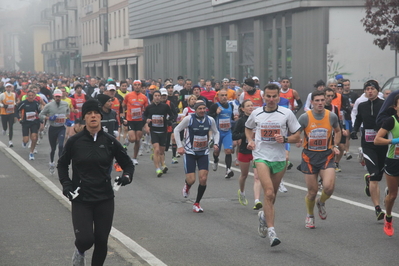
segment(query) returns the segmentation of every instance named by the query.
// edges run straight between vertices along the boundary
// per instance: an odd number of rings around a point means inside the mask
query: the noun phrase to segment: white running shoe
[[[34,154],[33,153],[29,153],[29,160],[34,160],[35,158],[34,159]]]
[[[280,244],[281,242],[277,236],[274,229],[268,229],[268,239],[269,237],[271,247],[273,247]]]
[[[188,198],[188,197],[190,193],[190,187],[185,183],[184,187],[183,188],[182,193],[184,198]]]
[[[10,139],[9,144],[9,146],[8,147],[12,148],[13,147],[13,143]]]
[[[279,191],[282,193],[287,193],[288,191],[283,182],[284,181],[281,181],[279,187]]]
[[[218,167],[218,162],[220,161],[216,161],[216,163],[214,160],[213,168],[212,166],[213,171],[217,171]]]
[[[49,171],[51,175],[53,175],[55,171],[55,166],[54,162],[50,162],[49,165]]]
[[[305,220],[305,228],[311,229],[315,229],[314,216],[307,216]]]
[[[85,259],[85,255],[80,254],[78,250],[76,248],[72,257],[72,260],[73,266],[85,266],[86,264]]]
[[[321,203],[319,197],[316,201],[316,205],[318,209],[319,217],[323,220],[325,220],[327,217],[327,215],[325,207],[325,203]]]
[[[258,214],[259,225],[258,228],[258,233],[260,237],[265,238],[267,235],[267,226],[263,211],[259,211]]]
[[[35,154],[39,153],[38,152],[36,148],[35,148],[33,152]]]
[[[134,165],[138,165],[138,163],[137,159],[132,158],[132,161]]]

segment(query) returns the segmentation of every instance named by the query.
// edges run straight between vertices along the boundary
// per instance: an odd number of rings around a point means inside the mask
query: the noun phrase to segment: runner
[[[54,157],[55,153],[57,144],[58,141],[58,153],[59,157],[61,157],[63,150],[66,131],[65,124],[67,118],[69,118],[70,110],[68,104],[64,101],[61,100],[62,94],[62,90],[56,89],[53,94],[54,100],[49,103],[45,105],[44,109],[41,111],[39,116],[42,121],[48,118],[49,124],[48,137],[51,149],[50,153],[49,172],[54,175],[55,169]]]
[[[300,133],[300,126],[293,112],[286,108],[278,106],[280,99],[279,95],[280,89],[276,84],[267,84],[264,89],[264,99],[267,105],[253,111],[249,117],[245,125],[245,132],[248,143],[248,149],[251,150],[260,181],[262,185],[264,194],[264,200],[263,211],[258,212],[259,224],[258,232],[261,237],[268,236],[272,247],[281,243],[275,232],[274,223],[274,204],[279,186],[286,169],[286,164],[285,143],[295,143],[299,141]],[[253,140],[253,129],[256,129],[255,140]],[[293,135],[286,137],[289,131]]]
[[[101,127],[101,112],[98,101],[94,100],[89,100],[82,105],[82,116],[86,122],[84,130],[71,137],[67,142],[63,153],[57,164],[59,179],[63,189],[63,194],[71,201],[72,207],[72,220],[75,237],[75,250],[72,259],[73,265],[85,265],[85,252],[94,245],[94,249],[92,257],[91,265],[103,265],[107,255],[107,246],[109,234],[112,226],[114,211],[114,197],[109,170],[112,167],[113,159],[116,158],[122,167],[123,171],[122,175],[117,179],[116,183],[122,186],[129,184],[133,180],[134,167],[130,159],[122,145],[111,136],[103,131]],[[69,175],[69,166],[72,161],[72,181]],[[76,198],[73,197],[74,193],[79,193]]]
[[[248,202],[245,195],[245,183],[248,176],[249,169],[251,161],[253,160],[252,151],[247,148],[248,143],[246,139],[245,132],[245,124],[248,118],[254,109],[253,104],[249,99],[244,100],[240,107],[240,111],[243,115],[238,120],[233,131],[233,140],[237,140],[239,143],[239,147],[238,158],[241,174],[239,180],[239,186],[238,195],[239,201],[241,205],[246,206]],[[253,210],[258,210],[263,207],[263,206],[260,200],[261,184],[255,167],[254,170],[254,183],[253,187],[254,193],[254,205]]]
[[[147,107],[144,113],[144,118],[150,129],[151,140],[154,150],[153,162],[156,169],[156,173],[159,178],[168,171],[167,165],[162,166],[167,138],[167,114],[171,120],[175,116],[172,112],[170,107],[165,103],[161,102],[161,91],[155,91],[153,95],[153,103]]]
[[[362,124],[362,130],[361,145],[365,162],[368,172],[368,173],[363,176],[366,184],[365,191],[366,195],[370,197],[374,205],[377,218],[377,220],[383,220],[385,213],[381,210],[380,203],[380,192],[379,183],[382,179],[385,162],[385,159],[388,147],[386,146],[380,146],[374,145],[374,140],[377,133],[376,130],[376,121],[377,115],[385,101],[377,97],[380,88],[378,82],[371,80],[364,83],[364,91],[368,100],[367,102],[362,102],[358,107],[358,111],[351,136],[352,139],[357,139],[357,133]]]
[[[388,151],[386,155],[385,166],[384,170],[389,193],[385,197],[385,203],[386,213],[384,221],[384,231],[386,235],[390,236],[394,236],[394,231],[392,217],[392,209],[396,198],[398,193],[399,179],[399,173],[398,169],[399,164],[398,160],[399,140],[399,97],[397,94],[393,100],[393,106],[397,113],[393,115],[389,118],[386,118],[382,123],[382,125],[377,134],[374,141],[374,144],[379,145],[388,145]],[[386,135],[390,136],[387,140]]]
[[[218,142],[219,149],[213,151],[213,156],[214,158],[213,171],[217,171],[219,159],[220,149],[223,144],[225,155],[226,171],[225,178],[230,178],[234,176],[234,173],[231,169],[233,148],[233,144],[231,126],[231,121],[235,119],[233,112],[233,107],[228,102],[226,89],[222,89],[218,92],[219,98],[219,102],[212,105],[209,111],[209,115],[215,119],[220,135],[219,144]]]
[[[23,140],[22,141],[22,147],[26,148],[30,138],[31,142],[29,157],[29,160],[35,160],[34,153],[38,137],[38,132],[40,125],[39,115],[40,111],[40,103],[35,100],[36,95],[34,91],[30,90],[27,93],[27,99],[19,103],[17,107],[19,113],[20,113],[22,129]]]
[[[304,131],[304,136],[302,156],[302,161],[298,169],[305,174],[305,179],[307,186],[307,193],[305,200],[307,210],[307,214],[305,222],[305,227],[311,229],[315,229],[314,207],[315,203],[317,204],[318,212],[321,219],[324,220],[328,217],[325,207],[326,200],[330,198],[334,191],[335,179],[334,158],[339,152],[338,144],[341,138],[341,130],[337,115],[325,109],[325,97],[324,92],[318,91],[314,91],[311,98],[312,109],[301,115],[298,120],[301,126],[301,131]],[[323,189],[320,198],[316,199],[318,188],[318,177],[319,173],[322,178]]]
[[[9,83],[8,82],[5,86],[5,92],[1,93],[0,96],[0,112],[3,130],[3,135],[6,135],[7,130],[9,130],[9,135],[8,133],[9,141],[8,147],[13,147],[13,141],[12,143],[13,135],[13,128],[15,116],[16,95],[13,91],[13,85]]]
[[[280,96],[289,100],[289,109],[290,109],[295,113],[300,110],[303,104],[297,91],[291,88],[290,87],[291,83],[288,77],[283,77],[280,81],[281,87]],[[295,106],[295,105],[295,100],[297,104],[297,106]]]
[[[185,184],[182,193],[185,198],[189,197],[190,189],[196,180],[195,170],[198,165],[198,173],[199,185],[196,200],[193,206],[193,212],[197,213],[201,213],[205,210],[199,205],[207,186],[207,181],[209,165],[209,150],[208,146],[209,138],[209,132],[212,131],[213,138],[217,144],[219,141],[219,133],[214,119],[206,114],[206,104],[199,100],[195,105],[195,113],[184,118],[177,126],[174,130],[174,134],[179,154],[184,155],[184,167],[186,175]],[[184,143],[183,145],[179,137],[181,131],[185,130],[184,137]],[[214,151],[219,149],[218,144],[213,145]]]
[[[138,165],[137,158],[140,146],[140,141],[142,137],[142,129],[144,126],[145,122],[143,119],[142,115],[145,109],[148,105],[148,100],[146,96],[141,93],[141,81],[136,79],[133,83],[133,91],[127,94],[124,99],[123,104],[124,112],[126,112],[126,120],[128,127],[128,141],[131,143],[135,143],[132,160],[134,165]]]

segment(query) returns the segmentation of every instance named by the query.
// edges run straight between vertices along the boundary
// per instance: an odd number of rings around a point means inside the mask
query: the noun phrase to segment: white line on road
[[[120,242],[127,248],[139,256],[149,264],[155,266],[165,266],[167,265],[160,260],[151,253],[142,247],[136,242],[112,226],[111,232],[111,236],[118,240]],[[70,205],[70,201],[64,196],[59,188],[51,181],[45,176],[38,171],[12,149],[7,147],[4,143],[0,141],[0,146],[21,164],[25,168],[32,174],[40,180],[42,181],[45,186],[46,186],[68,204]]]

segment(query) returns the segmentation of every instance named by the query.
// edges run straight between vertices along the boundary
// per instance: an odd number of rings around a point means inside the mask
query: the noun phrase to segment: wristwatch
[[[284,136],[283,139],[284,137],[283,143],[288,143],[288,137]]]
[[[335,145],[332,147],[339,149],[339,146]]]

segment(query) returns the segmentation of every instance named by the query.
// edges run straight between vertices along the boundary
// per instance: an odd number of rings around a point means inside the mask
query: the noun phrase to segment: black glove
[[[6,110],[8,107],[8,105],[4,104],[3,105],[3,106]]]
[[[71,193],[73,193],[74,192],[73,187],[72,185],[68,185],[64,187],[63,188],[63,195],[67,197],[71,202],[73,198],[72,197]]]
[[[352,131],[350,134],[351,139],[355,139],[353,140],[358,139],[357,132],[356,131]]]
[[[131,179],[130,179],[129,175],[126,174],[122,176],[116,178],[115,181],[118,185],[124,186],[131,183]]]

